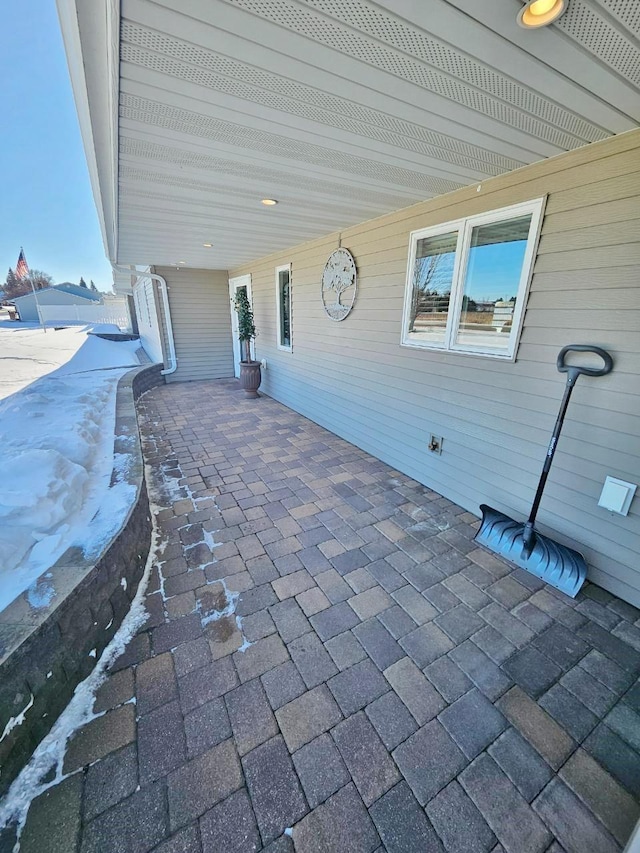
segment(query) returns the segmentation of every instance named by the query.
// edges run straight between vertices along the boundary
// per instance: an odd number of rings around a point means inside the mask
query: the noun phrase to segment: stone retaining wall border
[[[75,688],[90,672],[104,649],[116,632],[129,609],[143,573],[150,546],[152,526],[135,405],[135,401],[148,390],[165,382],[161,363],[130,370],[119,380],[116,397],[116,422],[114,452],[128,456],[127,464],[113,471],[112,484],[123,477],[136,488],[136,498],[121,528],[97,558],[88,560],[81,548],[72,547],[36,582],[51,600],[46,607],[33,608],[25,592],[0,614],[0,797],[4,794],[67,704]]]

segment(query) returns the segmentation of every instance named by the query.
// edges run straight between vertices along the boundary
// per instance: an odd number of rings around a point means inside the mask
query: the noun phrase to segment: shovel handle
[[[575,380],[578,376],[583,374],[589,376],[597,377],[607,375],[613,368],[613,360],[610,354],[603,349],[597,346],[582,344],[572,344],[562,348],[557,359],[557,368],[560,373],[569,373],[571,379]],[[587,352],[596,354],[605,362],[601,368],[592,368],[575,365],[569,365],[565,364],[565,357],[568,352]]]
[[[528,520],[525,526],[525,536],[523,553],[530,553],[535,540],[533,527],[546,482],[554,455],[574,385],[581,374],[592,376],[602,376],[608,374],[613,368],[613,360],[609,353],[597,346],[582,344],[574,344],[563,347],[557,358],[557,369],[562,373],[567,373],[567,380],[559,411],[548,448],[542,472]],[[604,362],[602,368],[591,368],[565,364],[565,355],[570,352],[587,352],[597,354]]]

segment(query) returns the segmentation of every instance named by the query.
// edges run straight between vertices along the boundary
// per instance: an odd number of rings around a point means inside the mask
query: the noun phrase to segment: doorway
[[[229,289],[231,304],[230,308],[231,312],[231,322],[233,346],[234,372],[235,377],[239,379],[240,371],[241,351],[238,333],[238,316],[234,306],[237,292],[242,288],[246,291],[250,304],[252,304],[251,283],[251,274],[229,279]]]

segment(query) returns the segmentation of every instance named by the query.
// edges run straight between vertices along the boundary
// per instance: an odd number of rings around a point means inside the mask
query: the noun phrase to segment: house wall
[[[89,298],[78,297],[63,291],[53,290],[44,290],[37,293],[38,303],[42,305],[82,305],[84,306],[96,304]],[[35,297],[32,292],[16,299],[15,302],[19,312],[21,321],[25,322],[36,323],[40,322],[38,315]]]
[[[143,348],[151,360],[157,363],[165,361],[163,350],[161,331],[162,325],[159,321],[159,315],[156,296],[156,284],[151,278],[139,278],[133,288],[133,295],[140,342]]]
[[[354,254],[359,273],[357,300],[352,314],[343,322],[332,322],[323,314],[319,281],[328,256],[338,245],[338,233],[234,269],[232,275],[251,274],[257,328],[257,357],[269,360],[261,390],[479,515],[478,504],[485,502],[521,519],[528,513],[565,383],[555,366],[558,350],[567,343],[590,343],[609,349],[615,360],[615,371],[601,379],[581,377],[575,389],[539,516],[540,529],[583,551],[590,565],[590,579],[640,606],[640,497],[636,497],[626,519],[596,507],[606,474],[640,484],[640,334],[640,131],[630,132],[344,230],[341,243]],[[400,347],[401,324],[410,231],[542,196],[549,198],[516,362]],[[276,348],[275,267],[292,263],[293,353]],[[445,437],[442,456],[427,451],[430,432]]]
[[[166,376],[166,382],[224,378],[233,377],[233,363],[228,276],[227,272],[218,270],[176,269],[172,267],[156,267],[156,272],[165,278],[168,288],[168,294],[178,367],[175,373]]]

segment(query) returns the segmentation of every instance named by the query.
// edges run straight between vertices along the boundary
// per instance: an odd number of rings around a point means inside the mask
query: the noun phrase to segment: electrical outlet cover
[[[429,450],[434,453],[440,454],[442,453],[443,437],[432,434],[431,433],[428,445]]]

